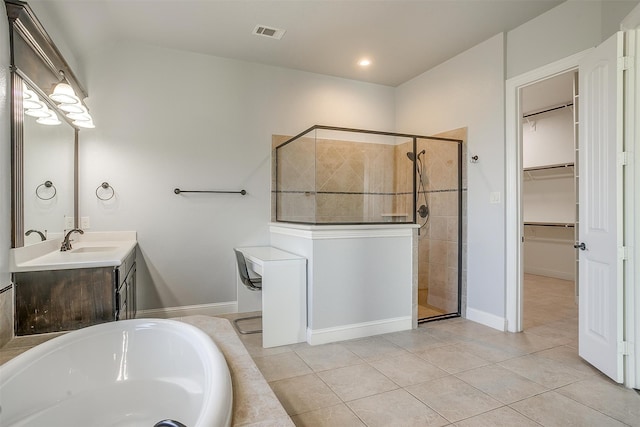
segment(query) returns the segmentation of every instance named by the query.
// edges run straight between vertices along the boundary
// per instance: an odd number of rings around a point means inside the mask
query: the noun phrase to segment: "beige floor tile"
[[[361,364],[352,366],[325,371],[320,372],[317,374],[344,402],[357,399],[396,389],[398,386],[374,368],[366,364]]]
[[[276,381],[282,379],[289,378],[302,375],[307,374],[312,372],[305,362],[294,352],[288,352],[284,353],[261,357],[255,357],[254,360],[256,364],[268,382]]]
[[[591,426],[596,427],[605,427],[624,426],[624,424],[608,416],[555,392],[552,391],[509,405],[514,409],[529,418],[545,426],[552,427],[561,427],[572,426],[587,427]]]
[[[293,416],[292,419],[297,427],[366,427],[364,423],[344,404],[327,407]]]
[[[333,406],[341,403],[339,397],[315,374],[307,375],[276,381],[269,384],[289,415],[296,415],[326,407]]]
[[[438,338],[434,335],[427,332],[429,330],[419,327],[418,329],[392,333],[383,335],[384,338],[398,346],[412,352],[422,351],[427,349],[449,345],[453,342],[450,340]]]
[[[246,348],[249,354],[253,357],[260,357],[284,353],[292,351],[292,346],[283,346],[268,348],[262,348],[262,334],[251,334],[249,335],[239,335],[240,338],[243,344]]]
[[[455,323],[442,323],[439,329],[440,331],[444,331],[458,337],[475,338],[482,336],[493,335],[502,333],[493,328],[471,321],[464,319],[463,320]]]
[[[601,372],[599,371],[579,356],[577,349],[567,346],[554,347],[554,348],[535,353],[535,355],[552,360],[586,374],[596,375]]]
[[[566,343],[566,340],[562,339],[552,338],[540,336],[534,334],[520,333],[501,333],[503,334],[481,337],[476,340],[490,345],[494,345],[500,348],[510,348],[523,354],[529,354],[555,347]]]
[[[453,346],[463,351],[475,355],[485,360],[492,362],[499,362],[524,355],[525,353],[516,349],[506,346],[500,346],[479,340],[468,340],[470,341],[460,343]]]
[[[346,341],[341,344],[349,350],[357,355],[365,361],[372,361],[388,357],[396,356],[407,353],[407,351],[384,338],[380,337],[370,337],[361,339]]]
[[[606,377],[598,376],[574,383],[556,390],[557,392],[570,398],[580,403],[584,404],[631,426],[640,427],[640,394],[635,391],[614,383]]]
[[[497,408],[502,406],[502,404],[488,395],[457,378],[450,376],[407,387],[406,390],[451,422],[459,421]]]
[[[295,350],[299,357],[306,362],[308,366],[316,372],[343,367],[363,363],[364,361],[354,353],[341,344],[326,344],[324,345],[312,346],[301,348]]]
[[[488,394],[503,403],[508,404],[539,394],[548,390],[542,386],[509,370],[496,365],[491,365],[460,373],[455,375],[460,379]]]
[[[525,328],[524,332],[528,334],[534,334],[542,337],[555,338],[559,344],[564,344],[571,341],[577,337],[577,332],[567,329],[560,328],[551,324],[538,324],[540,325],[530,328]]]
[[[450,373],[456,373],[487,365],[491,363],[486,360],[452,345],[452,346],[441,347],[427,350],[416,353],[419,357]]]
[[[550,389],[557,388],[580,380],[590,375],[549,359],[535,355],[528,355],[498,363],[499,365]]]
[[[455,423],[456,427],[537,427],[541,425],[524,416],[509,407],[502,407],[468,419]]]
[[[384,393],[349,402],[348,406],[365,422],[368,427],[395,427],[399,426],[408,427],[415,427],[444,426],[449,422],[426,405],[404,390],[400,389]]]
[[[421,358],[412,354],[405,354],[398,356],[384,359],[372,362],[369,364],[400,386],[404,387],[422,382],[449,375],[447,372],[435,366]]]

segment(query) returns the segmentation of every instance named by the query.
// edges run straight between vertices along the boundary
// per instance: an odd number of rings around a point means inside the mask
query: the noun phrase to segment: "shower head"
[[[410,161],[415,161],[415,157],[413,152],[407,152],[406,154]],[[423,149],[422,151],[418,153],[417,158],[420,159],[420,156],[423,154],[425,154],[425,150]]]

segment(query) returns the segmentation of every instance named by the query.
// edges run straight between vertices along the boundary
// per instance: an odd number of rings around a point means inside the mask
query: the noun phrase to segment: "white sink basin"
[[[74,253],[83,253],[100,252],[104,252],[113,251],[117,249],[118,249],[118,247],[112,246],[84,246],[86,247],[82,247],[75,249],[73,249],[69,252]]]
[[[122,232],[86,232],[82,235],[74,235],[73,249],[64,252],[60,251],[62,238],[57,238],[19,248],[10,249],[10,268],[12,272],[42,271],[83,268],[110,267],[121,265],[125,258],[137,245],[135,232],[124,231]]]

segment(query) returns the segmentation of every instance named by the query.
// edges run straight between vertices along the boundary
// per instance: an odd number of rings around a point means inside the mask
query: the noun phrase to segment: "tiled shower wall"
[[[411,199],[411,181],[398,184],[396,171],[398,162],[397,147],[393,145],[310,138],[302,138],[278,150],[277,159],[279,172],[277,202],[277,216],[278,220],[324,224],[340,223],[403,222],[411,221],[410,210],[403,209],[398,216],[398,206],[405,206]],[[405,155],[402,167],[410,173],[412,165]]]
[[[458,153],[458,144],[450,142],[427,139],[417,139],[417,153],[426,150],[422,156],[424,167],[423,174],[424,190],[418,185],[419,194],[417,207],[425,203],[425,195],[429,213],[428,222],[420,229],[418,255],[418,282],[419,304],[434,307],[445,313],[455,313],[458,308],[458,222],[459,218],[458,205],[459,190],[458,175]],[[412,149],[411,142],[397,146],[397,159],[407,159],[406,152]],[[411,174],[398,176],[400,180],[411,180]],[[424,219],[418,217],[417,221],[420,225],[424,224]],[[419,178],[416,173],[416,183]]]

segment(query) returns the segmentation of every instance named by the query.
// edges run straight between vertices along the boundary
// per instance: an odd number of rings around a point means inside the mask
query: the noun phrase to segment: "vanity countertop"
[[[137,244],[136,232],[126,232],[86,232],[82,235],[75,233],[71,237],[72,249],[64,252],[60,251],[62,240],[61,238],[44,241],[36,244],[10,250],[10,272],[21,272],[86,268],[120,266],[124,260],[135,248]]]

